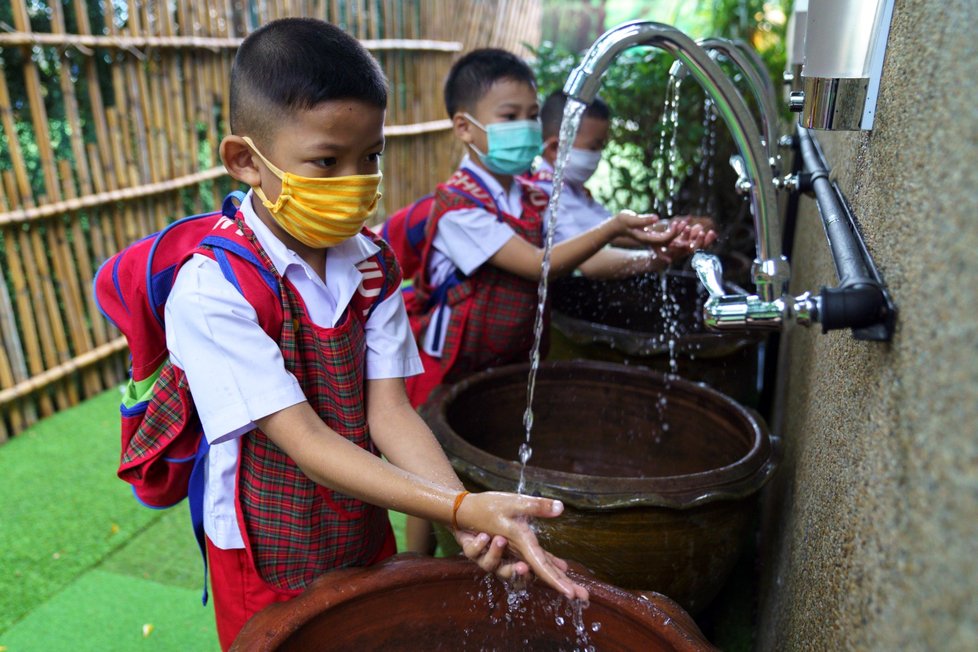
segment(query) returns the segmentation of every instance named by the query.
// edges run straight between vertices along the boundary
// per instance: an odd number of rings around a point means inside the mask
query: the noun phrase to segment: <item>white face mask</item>
[[[563,171],[563,179],[571,183],[582,184],[588,180],[594,173],[600,162],[602,153],[598,151],[576,148],[572,148]]]

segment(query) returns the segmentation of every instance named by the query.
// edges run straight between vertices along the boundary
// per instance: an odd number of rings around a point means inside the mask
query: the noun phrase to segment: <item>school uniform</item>
[[[601,204],[595,200],[589,190],[581,183],[570,182],[565,180],[561,192],[558,215],[554,235],[554,242],[558,243],[598,226],[611,217],[611,213]],[[536,170],[525,178],[535,184],[550,197],[553,192],[553,167],[548,161],[542,160]]]
[[[468,374],[494,366],[526,360],[533,341],[533,323],[536,317],[538,282],[525,279],[489,264],[488,260],[514,236],[522,237],[535,246],[542,247],[548,197],[531,183],[515,178],[508,191],[466,156],[450,180],[436,187],[431,213],[426,224],[426,237],[420,269],[413,281],[414,295],[407,301],[412,327],[422,347],[423,375],[407,380],[408,395],[413,405],[422,405],[437,384],[454,382]]]
[[[423,370],[400,293],[400,271],[383,242],[363,232],[327,250],[325,280],[274,236],[254,212],[250,191],[238,212],[238,236],[261,261],[266,272],[281,280],[273,335],[266,332],[267,322],[245,298],[263,282],[258,272],[237,278],[244,289],[235,288],[222,272],[221,264],[205,251],[198,252],[181,267],[165,307],[167,345],[173,366],[185,375],[209,448],[205,469],[204,524],[221,645],[233,639],[245,619],[265,605],[298,595],[314,578],[336,567],[367,565],[395,552],[387,511],[314,484],[254,424],[263,417],[307,400],[331,429],[376,455],[365,418],[365,380],[410,376]]]

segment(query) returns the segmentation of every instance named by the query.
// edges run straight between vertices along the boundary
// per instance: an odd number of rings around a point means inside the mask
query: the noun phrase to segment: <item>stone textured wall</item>
[[[784,421],[785,461],[767,496],[758,650],[978,650],[978,91],[978,1],[896,0],[875,128],[871,133],[817,132],[828,160],[853,208],[867,243],[900,310],[897,332],[891,344],[855,341],[847,330],[822,335],[817,328],[792,330],[787,363],[779,383],[787,383]],[[814,200],[803,200],[794,255],[792,289],[796,293],[837,282]]]

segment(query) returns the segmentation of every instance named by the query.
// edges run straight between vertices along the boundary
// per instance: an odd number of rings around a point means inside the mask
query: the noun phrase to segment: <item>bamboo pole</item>
[[[12,32],[0,32],[0,47],[69,47],[77,50],[84,55],[90,55],[93,49],[120,50],[138,57],[146,56],[142,50],[178,50],[218,52],[222,50],[237,50],[244,37],[211,38],[191,36],[101,36],[77,34],[35,33],[19,30]],[[364,47],[372,51],[395,50],[458,52],[463,45],[457,41],[446,41],[422,39],[380,39],[362,38]],[[294,12],[290,15],[301,15],[302,12]]]
[[[40,391],[74,373],[88,365],[96,363],[122,351],[126,350],[127,344],[124,336],[85,353],[64,363],[52,367],[12,387],[0,391],[0,407],[29,395],[35,392]]]
[[[33,61],[29,47],[23,47],[24,62],[23,71],[36,142],[41,160],[46,195],[49,200],[56,201],[60,200],[60,185],[56,177],[54,158],[49,129],[49,122],[43,99],[43,92],[39,73]],[[13,5],[13,16],[16,28],[23,32],[30,32],[30,24],[25,0],[16,0]]]
[[[48,218],[61,214],[126,201],[139,199],[149,196],[173,191],[226,175],[226,170],[222,165],[173,179],[94,194],[84,197],[69,198],[59,202],[30,208],[21,209],[0,213],[0,225],[23,222],[30,222]],[[115,122],[114,118],[109,122]]]

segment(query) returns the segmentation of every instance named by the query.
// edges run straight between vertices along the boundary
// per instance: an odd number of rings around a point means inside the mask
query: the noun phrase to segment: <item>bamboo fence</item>
[[[363,41],[378,59],[390,79],[383,215],[424,194],[451,172],[459,157],[441,101],[441,86],[449,67],[460,53],[476,47],[496,46],[527,54],[523,44],[539,42],[541,0],[10,0],[0,4],[0,424],[0,444],[37,420],[124,381],[127,369],[126,340],[99,314],[90,289],[97,266],[118,249],[184,215],[214,209],[232,185],[216,155],[228,112],[227,81],[235,49],[246,34],[269,20],[289,16],[314,16],[333,22]]]

